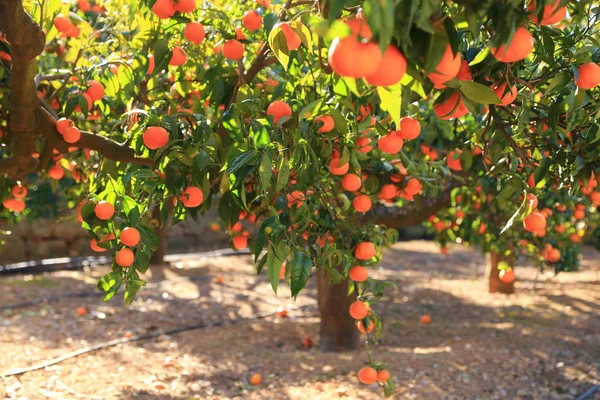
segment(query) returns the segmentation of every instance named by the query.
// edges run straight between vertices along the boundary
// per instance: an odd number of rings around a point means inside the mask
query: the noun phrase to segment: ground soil
[[[54,366],[15,377],[0,378],[0,398],[23,399],[380,399],[379,387],[360,385],[355,372],[365,364],[365,351],[344,354],[320,353],[317,346],[306,348],[301,345],[306,336],[318,343],[318,321],[313,284],[294,302],[284,284],[274,296],[265,277],[255,277],[249,256],[204,259],[155,269],[146,275],[152,286],[141,290],[134,304],[125,308],[119,298],[104,304],[96,293],[95,282],[106,269],[49,273],[42,276],[0,278],[0,373],[32,365],[83,347],[117,338],[199,323],[251,317],[261,313],[271,314],[265,318],[123,344],[69,359]],[[441,255],[435,243],[417,241],[400,243],[386,253],[384,264],[374,275],[394,281],[398,288],[388,292],[386,301],[374,306],[386,322],[380,347],[372,346],[374,360],[386,362],[396,385],[395,399],[573,399],[600,381],[600,254],[587,249],[580,272],[559,274],[542,273],[531,267],[517,267],[516,295],[487,295],[484,258],[477,251],[460,247],[452,248],[448,256]],[[1,307],[30,300],[67,294],[78,293],[76,297],[8,310]],[[263,384],[251,387],[249,377],[256,372],[263,376]],[[426,326],[419,323],[422,314],[430,314],[433,322]],[[76,309],[81,306],[89,307],[88,316],[77,316]],[[281,307],[287,309],[287,318],[277,316]]]

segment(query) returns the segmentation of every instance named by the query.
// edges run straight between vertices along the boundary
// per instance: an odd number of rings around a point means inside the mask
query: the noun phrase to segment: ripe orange
[[[410,178],[407,182],[404,191],[408,194],[412,196],[413,196],[420,193],[422,189],[422,185],[418,179],[416,178]]]
[[[185,51],[179,46],[177,46],[173,48],[172,56],[169,62],[169,65],[174,66],[180,66],[185,64],[187,60],[187,55]]]
[[[186,39],[195,44],[198,45],[204,40],[205,36],[205,29],[202,23],[196,22],[189,22],[184,29],[184,35]]]
[[[354,251],[354,256],[359,260],[370,260],[376,253],[376,248],[373,243],[369,242],[360,242],[356,247]]]
[[[376,370],[370,367],[363,367],[358,373],[358,378],[361,383],[369,385],[374,383],[377,382],[378,375]]]
[[[585,211],[580,209],[574,211],[573,216],[574,218],[580,220],[585,218]]]
[[[56,130],[62,135],[64,135],[64,132],[66,128],[73,126],[73,124],[72,120],[63,117],[58,120],[56,124]]]
[[[329,164],[329,167],[331,174],[336,175],[344,175],[348,172],[349,168],[349,163],[342,164],[342,159],[340,158],[332,158]]]
[[[402,138],[408,140],[412,140],[418,137],[421,131],[421,126],[418,120],[410,117],[404,117],[400,119],[400,130],[396,133]]]
[[[499,276],[500,279],[503,283],[508,284],[513,283],[515,279],[514,273],[512,269],[506,269],[500,271]]]
[[[90,242],[90,246],[93,251],[96,252],[103,252],[107,251],[107,250],[99,246],[97,241],[96,239],[92,239]]]
[[[361,282],[365,281],[368,277],[368,269],[363,266],[354,266],[349,269],[349,278],[356,282]]]
[[[459,71],[457,75],[456,76],[457,80],[469,80],[469,81],[473,80],[471,71],[470,70],[468,61],[464,60],[461,62],[461,66]]]
[[[22,199],[26,197],[28,192],[28,189],[20,184],[19,184],[12,186],[11,192],[14,197],[18,199]]]
[[[403,140],[397,131],[393,131],[386,135],[381,137],[378,142],[378,146],[381,151],[388,154],[397,154],[402,148],[403,144]]]
[[[456,76],[459,72],[461,68],[461,53],[454,55],[451,47],[448,43],[442,58],[436,67],[434,72],[430,72],[427,77],[434,83],[438,84],[446,82],[450,80]]]
[[[148,62],[147,75],[151,75],[154,72],[155,64],[154,56],[153,55],[149,55],[148,58]]]
[[[81,306],[76,309],[76,311],[77,315],[81,317],[86,316],[88,314],[88,310],[87,307],[83,306]]]
[[[244,249],[248,247],[248,237],[243,234],[239,234],[241,235],[234,236],[232,240],[233,245],[234,249],[239,250],[240,250]]]
[[[445,101],[434,106],[434,111],[437,116],[441,119],[446,120],[454,118],[458,118],[466,115],[469,111],[462,101],[462,95],[457,91],[445,100]]]
[[[155,4],[153,5],[152,9],[153,13],[161,19],[167,19],[173,16],[176,11],[174,3],[170,0],[157,0]]]
[[[365,136],[358,138],[355,143],[356,148],[362,153],[366,154],[367,153],[371,151],[373,147],[371,144],[371,139],[368,137],[363,137]]]
[[[372,42],[363,43],[358,40],[356,36],[350,36],[343,39],[335,38],[329,49],[328,56],[328,62],[333,71],[339,75],[356,78],[371,76],[376,72],[382,57],[381,51],[378,45]]]
[[[233,60],[239,60],[243,57],[244,53],[244,47],[242,43],[237,40],[233,39],[225,42],[222,47],[222,54],[227,58]]]
[[[93,102],[97,101],[103,98],[104,96],[104,89],[103,85],[99,82],[94,80],[91,80],[87,82],[87,84],[88,88],[87,93],[91,98]]]
[[[135,257],[133,251],[128,248],[124,248],[120,250],[119,250],[116,255],[115,260],[118,265],[122,267],[128,267],[132,265],[134,261]]]
[[[297,190],[292,192],[286,196],[288,204],[288,207],[291,207],[295,205],[299,207],[303,204],[306,199],[304,192],[298,191]]]
[[[314,121],[321,122],[322,124],[318,130],[319,133],[325,133],[329,132],[334,128],[335,124],[334,118],[328,115],[322,115],[324,116],[317,117]]]
[[[111,218],[114,214],[115,210],[113,205],[112,204],[108,202],[103,200],[98,203],[94,208],[95,214],[99,219],[103,220],[107,220]]]
[[[369,84],[376,86],[391,86],[400,82],[406,71],[407,67],[407,61],[401,52],[394,46],[390,44],[386,49],[376,70],[371,74],[366,76],[365,78]]]
[[[375,324],[371,321],[368,319],[364,319],[369,322],[366,329],[365,328],[365,327],[362,320],[357,321],[357,329],[362,333],[371,333],[375,328]]]
[[[389,372],[386,370],[381,370],[377,372],[377,380],[380,382],[386,382],[389,380],[390,376]]]
[[[196,6],[196,0],[178,0],[174,5],[176,11],[180,12],[181,13],[190,13],[194,11]]]
[[[160,148],[166,146],[169,141],[169,133],[163,128],[159,126],[152,126],[147,128],[143,134],[143,141],[146,147],[150,149],[155,150]]]
[[[390,200],[394,198],[398,195],[398,188],[393,184],[387,184],[383,185],[379,193],[379,198],[383,200]]]
[[[501,101],[500,105],[505,106],[511,104],[516,99],[517,95],[517,90],[516,86],[510,86],[508,93],[506,90],[507,83],[503,82],[502,83],[498,83],[492,86],[492,88],[495,93],[500,100]]]
[[[352,36],[358,37],[365,40],[371,40],[373,35],[372,31],[367,22],[362,18],[351,18],[344,22],[348,25],[352,33]]]
[[[284,23],[279,24],[279,27],[282,31],[285,37],[288,50],[292,51],[297,49],[301,44],[302,42],[300,38],[296,33],[289,25],[287,22],[282,22]]]
[[[533,208],[531,209],[536,209],[538,205],[538,201],[537,197],[533,194],[531,193],[529,193],[526,195],[528,207]]]
[[[262,382],[262,377],[260,374],[256,373],[251,376],[249,380],[250,384],[254,386],[260,385]]]
[[[600,85],[600,65],[593,62],[589,62],[581,65],[577,68],[578,72],[578,77],[576,83],[577,86],[582,89],[591,89],[599,85]]]
[[[139,244],[140,240],[140,235],[139,231],[135,228],[131,227],[127,227],[121,231],[120,238],[121,242],[125,245],[131,247],[133,247]]]
[[[492,48],[491,51],[493,55],[498,61],[505,62],[516,62],[524,59],[532,52],[534,45],[534,41],[532,35],[526,28],[521,26],[516,30],[511,42],[507,45],[502,45],[497,48]]]
[[[2,202],[3,207],[13,212],[22,212],[26,207],[26,205],[24,201],[20,199],[7,199]]]
[[[556,24],[565,18],[567,10],[567,6],[560,7],[561,0],[556,0],[554,3],[545,5],[543,8],[542,19],[539,25],[543,26]],[[527,9],[529,13],[529,18],[534,24],[539,22],[537,15],[537,2],[534,0],[529,5]]]
[[[461,159],[460,157],[462,153],[462,150],[453,150],[448,153],[447,158],[447,164],[449,168],[456,171],[460,171],[462,170]]]
[[[261,27],[262,23],[262,19],[261,15],[254,10],[251,10],[246,12],[243,16],[242,21],[243,26],[247,29],[251,31],[255,31],[259,29]]]
[[[183,192],[183,193],[179,198],[185,207],[193,208],[198,206],[202,204],[203,200],[203,193],[201,189],[197,187],[193,186],[188,186]]]
[[[48,170],[48,174],[51,178],[55,180],[59,180],[63,178],[65,173],[63,168],[59,165],[52,165]]]
[[[68,32],[71,28],[72,28],[73,24],[68,16],[64,16],[63,14],[58,14],[54,19],[54,25],[59,32],[64,33]]]
[[[538,212],[533,212],[526,217],[523,221],[523,226],[527,231],[532,232],[544,231],[546,227],[546,217]]]
[[[366,212],[370,210],[372,206],[372,201],[369,196],[365,195],[359,195],[353,199],[353,205],[354,209],[358,212]]]
[[[354,174],[351,173],[344,176],[342,180],[342,187],[347,191],[355,191],[361,188],[362,183],[361,179],[358,175]]]
[[[86,12],[87,12],[91,10],[91,6],[89,2],[86,0],[78,0],[77,2],[77,6],[81,11]]]
[[[420,317],[420,322],[423,324],[427,325],[431,323],[432,321],[432,317],[426,314]]]
[[[273,116],[273,120],[276,125],[282,117],[290,117],[292,114],[292,110],[290,106],[286,103],[282,101],[276,100],[269,105],[267,109],[267,115]]]
[[[81,137],[81,133],[79,129],[75,127],[71,126],[64,129],[63,137],[64,139],[67,143],[75,143],[79,141]]]
[[[357,300],[352,303],[349,308],[349,312],[350,314],[354,319],[361,320],[367,316],[369,311],[368,307],[364,302],[360,301]]]

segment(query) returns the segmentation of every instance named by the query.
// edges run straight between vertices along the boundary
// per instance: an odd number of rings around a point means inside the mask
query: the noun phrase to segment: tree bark
[[[356,295],[353,291],[352,295],[348,296],[348,286],[350,282],[347,278],[338,284],[330,284],[329,279],[321,269],[317,273],[318,302],[321,319],[320,326],[320,350],[327,352],[339,352],[357,350],[359,343],[359,332],[356,326],[356,321],[349,315],[349,307],[356,299]]]
[[[503,259],[502,255],[498,253],[494,252],[489,252],[489,269],[488,273],[489,293],[513,294],[515,290],[514,287],[514,282],[508,283],[503,283],[499,276],[500,270],[498,269],[498,265]]]

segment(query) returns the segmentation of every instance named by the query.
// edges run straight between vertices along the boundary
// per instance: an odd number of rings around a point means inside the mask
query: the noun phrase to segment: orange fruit
[[[163,128],[159,126],[152,126],[147,128],[143,134],[143,139],[144,145],[150,149],[155,150],[160,148],[166,146],[169,141],[169,133]]]
[[[371,40],[373,35],[371,29],[365,20],[361,18],[351,18],[344,22],[348,25],[352,33],[352,36],[359,37],[360,39]]]
[[[377,372],[377,380],[380,382],[386,382],[389,380],[390,376],[389,372],[386,370],[381,370]]]
[[[373,243],[369,242],[360,242],[355,248],[354,252],[354,256],[359,260],[370,260],[376,253],[376,248]]]
[[[135,228],[131,227],[125,227],[121,232],[120,237],[120,241],[125,245],[129,247],[133,247],[139,244],[140,240],[140,235],[139,231]]]
[[[499,276],[500,279],[503,283],[508,284],[513,283],[515,279],[514,273],[512,269],[508,270],[505,269],[500,271]]]
[[[574,211],[573,216],[574,218],[580,220],[585,218],[585,211],[580,209]]]
[[[352,303],[349,308],[349,312],[350,314],[354,319],[361,320],[367,316],[369,311],[368,307],[364,302],[360,301],[357,300]]]
[[[196,22],[189,22],[184,29],[184,35],[186,39],[195,44],[198,45],[204,40],[205,36],[205,29],[202,23]]]
[[[107,220],[113,217],[113,216],[115,212],[114,206],[110,203],[106,201],[103,200],[98,203],[94,208],[95,214],[99,219],[103,220]]]
[[[71,126],[64,129],[63,137],[64,139],[67,143],[75,143],[79,141],[81,137],[81,133],[79,129],[75,127]]]
[[[362,153],[366,154],[367,153],[371,151],[373,147],[371,144],[371,139],[363,136],[363,137],[358,138],[355,143],[356,148]]]
[[[400,130],[396,133],[402,138],[408,140],[412,140],[418,137],[421,131],[421,126],[418,120],[410,117],[404,117],[400,119]]]
[[[76,311],[77,315],[81,317],[86,316],[88,314],[88,310],[87,307],[83,306],[81,306],[76,309]]]
[[[233,39],[225,42],[223,45],[221,50],[223,55],[227,58],[233,60],[239,60],[243,57],[244,53],[244,47],[242,43],[237,40]]]
[[[18,199],[22,199],[26,197],[28,192],[27,188],[19,184],[12,186],[11,192],[14,197]]]
[[[87,84],[88,88],[87,93],[91,98],[93,102],[97,101],[103,98],[104,96],[104,87],[100,82],[93,80],[91,80],[87,82]]]
[[[379,198],[385,200],[390,200],[397,196],[398,194],[398,188],[393,184],[387,184],[383,185],[379,193]]]
[[[388,154],[397,154],[402,148],[403,144],[403,140],[399,134],[395,130],[387,135],[381,137],[378,142],[378,146],[381,151]]]
[[[63,178],[65,173],[63,168],[61,166],[57,165],[52,165],[48,170],[48,174],[51,178],[55,180],[59,180]]]
[[[536,209],[538,205],[538,201],[537,197],[533,194],[531,193],[529,193],[526,195],[528,206],[529,207],[533,209]]]
[[[533,232],[544,231],[546,227],[546,217],[538,212],[533,212],[523,219],[523,224],[524,228],[529,232]]]
[[[54,19],[53,21],[54,25],[59,32],[64,33],[68,32],[72,27],[73,25],[69,17],[65,16],[62,14],[58,14]]]
[[[128,248],[123,248],[117,252],[115,259],[115,261],[119,266],[124,267],[128,267],[132,265],[134,261],[135,257],[133,251]]]
[[[450,80],[456,76],[459,72],[462,64],[460,52],[454,56],[451,46],[448,44],[442,57],[442,58],[436,67],[434,72],[429,72],[428,77],[432,82],[437,84],[446,82]]]
[[[13,212],[22,212],[26,207],[25,208],[26,205],[24,201],[19,199],[7,199],[2,202],[3,207]]]
[[[260,385],[262,382],[262,377],[260,374],[256,373],[251,376],[249,380],[250,384],[254,386]]]
[[[91,6],[89,2],[86,0],[78,0],[77,2],[77,6],[81,11],[86,12],[87,12],[91,10]]]
[[[64,135],[64,132],[66,128],[73,126],[73,124],[72,120],[63,117],[58,120],[56,124],[56,130],[62,135]]]
[[[292,51],[297,49],[301,44],[302,42],[300,38],[296,33],[289,25],[286,21],[278,25],[282,31],[285,37],[288,50]]]
[[[431,323],[432,321],[432,317],[426,314],[420,317],[420,322],[423,324],[427,325]]]
[[[170,0],[157,0],[153,6],[152,5],[152,10],[155,15],[161,19],[167,19],[173,16],[176,11],[174,3]]]
[[[232,240],[233,246],[235,250],[240,250],[244,249],[248,247],[248,237],[243,234],[239,234],[241,235],[234,236]]]
[[[370,367],[365,367],[358,371],[358,378],[361,383],[369,385],[374,383],[377,382],[378,375],[376,370]]]
[[[335,38],[329,49],[328,56],[329,65],[336,74],[347,77],[360,78],[373,75],[377,70],[382,58],[381,50],[379,49],[378,45],[372,42],[365,43],[359,42],[356,36],[350,36],[343,39]]]
[[[150,75],[154,72],[155,64],[154,56],[153,55],[149,55],[148,58],[148,63],[147,74]]]
[[[306,198],[304,193],[300,191],[294,191],[292,192],[286,196],[288,204],[288,207],[291,207],[295,205],[299,207],[303,204],[306,199]]]
[[[534,45],[534,41],[532,35],[526,28],[521,26],[522,27],[517,28],[511,42],[507,45],[502,45],[497,48],[491,48],[492,55],[499,61],[504,62],[516,62],[524,59],[532,52]]]
[[[577,88],[585,89],[591,89],[599,85],[600,85],[600,65],[593,62],[589,62],[581,65],[577,68],[578,72],[578,77],[576,81]]]
[[[314,121],[321,122],[322,124],[318,130],[319,133],[325,133],[329,132],[334,129],[335,123],[334,118],[328,115],[322,115],[324,116],[317,117]]]
[[[96,239],[92,239],[90,242],[90,246],[93,251],[96,252],[103,252],[107,251],[107,250],[99,246],[97,241]]]
[[[366,212],[370,210],[372,206],[372,202],[369,196],[365,195],[359,195],[353,199],[353,205],[354,209],[358,212]]]
[[[190,13],[194,11],[196,6],[196,0],[178,0],[174,5],[176,11],[180,12],[181,13]]]
[[[169,65],[174,66],[180,66],[185,64],[187,60],[187,55],[185,51],[179,46],[177,46],[173,48],[172,56],[169,62]]]
[[[251,31],[255,31],[259,29],[261,27],[262,23],[262,19],[261,15],[254,10],[251,10],[246,12],[243,16],[242,21],[242,25],[247,29]]]
[[[401,81],[402,78],[406,72],[407,66],[407,61],[401,52],[394,46],[390,44],[386,49],[376,70],[372,74],[365,76],[365,78],[369,84],[376,86],[391,86],[396,84]]]
[[[365,328],[365,327],[362,320],[357,321],[357,329],[362,333],[371,333],[375,328],[375,324],[371,321],[368,319],[365,320],[369,322],[366,329]]]
[[[447,164],[449,168],[456,171],[460,171],[462,170],[461,159],[460,157],[462,153],[462,150],[453,150],[448,153],[447,158]]]
[[[444,101],[435,105],[434,106],[434,111],[436,115],[441,119],[446,120],[454,118],[458,118],[466,115],[469,111],[462,101],[462,96],[457,90],[449,97]]]
[[[361,188],[362,183],[361,179],[358,175],[354,174],[348,174],[343,177],[342,182],[342,187],[347,191],[355,191]]]
[[[344,175],[348,172],[349,168],[349,163],[342,164],[342,159],[340,158],[332,158],[329,164],[329,167],[331,174],[336,175]]]
[[[183,192],[183,193],[179,198],[185,207],[193,208],[198,206],[202,204],[203,200],[203,193],[201,189],[197,187],[193,186],[188,186]]]
[[[285,278],[286,266],[285,264],[282,264],[281,269],[280,267],[279,279],[283,279]]]
[[[290,117],[292,114],[292,110],[290,106],[286,103],[282,101],[276,100],[271,103],[268,107],[266,112],[268,116],[269,115],[273,116],[273,120],[276,125],[282,117]]]
[[[537,14],[537,2],[534,0],[529,5],[527,9],[529,13],[529,19],[534,23],[538,23],[542,26],[551,25],[558,23],[566,17],[567,8],[566,6],[560,7],[561,0],[557,0],[553,3],[544,5],[543,9],[542,18],[541,22],[539,22]]]
[[[498,83],[492,86],[492,88],[495,93],[500,100],[501,101],[500,105],[505,106],[511,104],[516,99],[517,95],[517,90],[516,86],[510,86],[510,87],[507,93],[506,89],[507,85],[506,81],[501,83]]]
[[[368,269],[363,266],[354,266],[349,269],[349,278],[356,282],[361,282],[365,281],[368,277]]]
[[[471,81],[473,78],[470,70],[468,61],[464,60],[462,61],[461,62],[461,66],[459,71],[457,75],[456,76],[457,80],[467,80]]]

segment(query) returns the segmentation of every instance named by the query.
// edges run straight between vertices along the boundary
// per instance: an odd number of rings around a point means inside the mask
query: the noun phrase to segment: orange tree
[[[354,348],[359,340],[358,331],[380,331],[381,321],[370,307],[382,297],[387,284],[370,278],[368,271],[382,260],[382,248],[397,240],[393,227],[421,221],[456,202],[456,188],[474,188],[484,180],[487,193],[504,197],[514,210],[505,225],[512,241],[532,234],[514,229],[514,221],[528,218],[534,208],[524,207],[529,173],[533,172],[537,194],[558,191],[573,195],[583,181],[592,198],[599,163],[597,111],[600,78],[597,7],[593,0],[570,1],[310,0],[268,1],[123,0],[78,2],[0,0],[0,126],[1,130],[0,187],[4,216],[23,213],[36,193],[35,176],[49,177],[56,192],[63,191],[90,236],[92,249],[113,253],[113,270],[98,282],[108,301],[121,289],[128,304],[145,283],[142,277],[161,241],[156,231],[189,217],[194,218],[215,206],[235,249],[251,248],[259,274],[264,268],[276,292],[282,267],[293,296],[297,296],[313,273],[318,280],[322,348],[327,351]],[[380,382],[389,393],[394,388],[385,367],[370,358],[358,375],[362,383]],[[246,232],[240,218],[258,225],[256,235]],[[493,219],[494,208],[482,205],[477,213]],[[481,150],[485,162],[473,159]],[[542,222],[538,220],[535,232],[542,233]]]

